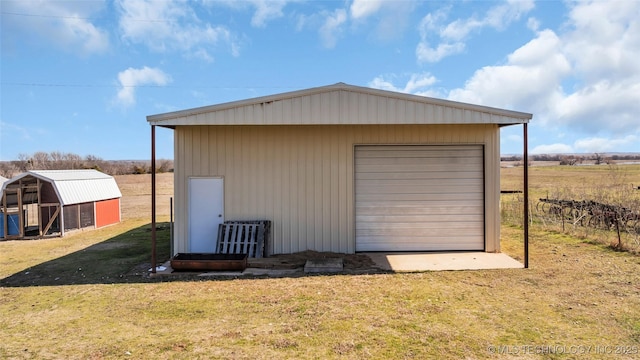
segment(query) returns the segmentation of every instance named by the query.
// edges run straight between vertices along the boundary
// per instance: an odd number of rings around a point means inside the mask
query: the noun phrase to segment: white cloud
[[[454,100],[530,112],[534,114],[533,122],[550,133],[569,132],[574,137],[622,139],[626,135],[640,136],[640,121],[636,118],[640,111],[640,45],[640,2],[596,2],[572,2],[569,20],[559,27],[559,33],[549,29],[537,31],[534,38],[507,56],[505,64],[481,67],[461,87],[450,90],[445,97]],[[460,25],[450,27],[446,35],[452,42],[442,42],[440,51],[427,45],[422,53],[423,59],[436,60],[456,51],[447,51],[445,45],[456,44],[455,39],[463,38],[469,33],[466,29],[473,28],[475,23],[469,22],[466,28]],[[447,14],[445,10],[424,16],[421,26],[421,34],[444,29],[441,25]],[[529,8],[525,7],[508,15],[496,15],[491,19],[507,19],[504,21],[485,21],[493,26],[507,23]],[[585,141],[562,147],[565,152],[568,147],[582,150],[596,147],[593,140]],[[391,81],[378,81],[378,86],[399,90]],[[611,146],[634,145],[624,141],[607,141]],[[539,28],[537,21],[529,19],[529,28]],[[555,142],[562,137],[554,136]],[[555,143],[554,148],[562,148]]]
[[[640,149],[640,122],[637,117],[640,112],[640,56],[640,2],[595,2],[571,2],[569,19],[555,31],[548,29],[537,30],[541,24],[533,18],[528,19],[528,27],[537,31],[531,40],[508,55],[504,64],[481,67],[461,87],[452,89],[444,97],[455,100],[534,113],[533,121],[539,130],[549,135],[541,140],[549,143],[534,147],[534,152],[542,153],[615,151],[619,149]],[[439,50],[425,42],[424,48],[418,47],[421,59],[435,61],[463,49],[464,43],[456,50],[447,50],[446,45],[457,44],[456,39],[465,38],[476,25],[468,21],[466,28],[460,24],[449,27]],[[423,20],[420,28],[423,39],[446,28],[442,25],[447,16],[447,9],[427,15]],[[370,85],[402,92],[405,86],[394,86],[398,79],[378,77]],[[431,85],[420,90],[435,93]],[[515,16],[502,17],[511,20]],[[533,139],[539,145],[541,139]]]
[[[564,32],[558,34],[548,29],[540,31],[534,39],[509,55],[506,64],[499,66],[488,66],[476,71],[463,88],[452,90],[448,96],[452,99],[521,110],[534,113],[535,121],[547,126],[567,126],[575,132],[586,134],[611,134],[615,136],[631,133],[640,133],[640,122],[637,118],[640,108],[640,56],[640,2],[579,2],[574,4],[568,21],[562,28]],[[567,89],[562,88],[562,83],[574,85]]]
[[[486,27],[502,30],[535,7],[532,0],[523,1],[511,0],[491,8],[480,18],[472,17],[465,19],[457,19],[445,25],[450,8],[443,8],[433,13],[428,14],[422,19],[419,29],[421,40],[416,48],[416,54],[419,62],[437,62],[448,56],[463,52],[465,48],[465,41],[473,31],[477,31]]]
[[[575,61],[576,69],[587,82],[597,82],[604,76],[614,80],[626,79],[629,73],[640,74],[640,63],[637,59],[637,55],[640,50],[640,2],[634,1],[627,1],[605,2],[597,1],[593,2],[576,2],[570,12],[568,24],[573,28],[566,36],[566,51]]]
[[[233,0],[200,0],[205,6],[213,7],[220,5],[239,11],[243,11],[252,7],[254,11],[251,21],[251,25],[254,27],[262,28],[266,26],[268,22],[275,20],[284,16],[283,10],[288,3],[299,1],[300,0],[245,0],[241,1]]]
[[[437,96],[436,91],[431,89],[431,86],[437,83],[437,78],[429,73],[424,73],[418,74],[411,74],[404,87],[396,87],[388,77],[394,78],[398,77],[394,75],[382,76],[378,76],[368,83],[369,87],[385,90],[399,92],[425,96]]]
[[[369,39],[384,42],[401,39],[410,23],[409,19],[415,6],[414,2],[408,1],[356,0],[346,7],[339,7],[332,10],[324,9],[311,14],[296,13],[294,17],[296,21],[296,31],[310,30],[317,30],[322,44],[326,48],[334,48],[347,30],[352,34],[360,34],[364,31],[370,31],[370,34],[365,34]]]
[[[171,77],[159,69],[146,67],[144,67],[139,69],[129,68],[119,73],[118,78],[120,89],[117,94],[117,102],[124,106],[130,106],[135,104],[135,91],[138,86],[150,85],[163,86],[171,82]]]
[[[562,36],[564,43],[564,51],[573,63],[575,78],[577,85],[575,91],[557,103],[550,116],[567,125],[574,126],[591,133],[596,133],[606,130],[619,134],[627,132],[640,132],[640,123],[637,119],[637,115],[640,111],[640,52],[640,2],[635,1],[621,2],[580,2],[573,4],[567,25],[570,30]]]
[[[379,11],[383,4],[383,0],[354,0],[350,8],[351,17],[356,20],[358,19],[365,18]]]
[[[253,0],[249,2],[256,8],[256,10],[251,21],[252,26],[257,27],[264,27],[268,21],[279,18],[283,16],[282,10],[286,5],[288,1],[284,0]]]
[[[119,25],[123,40],[133,43],[140,43],[145,45],[150,49],[157,52],[178,51],[184,52],[186,56],[197,57],[209,61],[213,60],[211,52],[216,45],[224,43],[229,45],[234,56],[237,52],[237,45],[234,41],[232,33],[224,26],[213,26],[208,23],[203,23],[191,7],[189,2],[179,1],[127,0],[118,0],[118,5],[120,16]]]
[[[527,27],[531,30],[537,33],[540,27],[540,23],[539,20],[533,17],[530,17],[527,21]]]
[[[510,142],[513,142],[520,143],[523,141],[523,137],[521,135],[509,134],[511,135],[507,135],[505,139],[506,140]]]
[[[545,144],[537,146],[530,152],[534,154],[570,153],[578,152],[585,153],[592,153],[615,152],[625,148],[630,149],[635,149],[632,147],[640,142],[640,135],[629,135],[622,137],[612,137],[608,138],[602,137],[591,137],[575,140],[572,146],[564,143]]]
[[[334,48],[337,42],[337,39],[342,31],[342,27],[347,19],[347,15],[346,10],[342,9],[337,9],[331,13],[327,14],[324,23],[319,30],[320,36],[324,46],[327,48]]]
[[[630,135],[621,138],[613,138],[615,139],[595,137],[582,139],[575,142],[574,147],[578,150],[591,153],[602,152],[611,152],[624,147],[640,142],[640,136]]]
[[[449,43],[442,43],[438,44],[436,48],[431,47],[426,41],[423,41],[418,44],[418,46],[416,50],[416,54],[419,60],[425,62],[430,62],[434,63],[439,61],[444,58],[451,55],[463,52],[465,48],[465,44],[461,42]]]
[[[106,9],[104,1],[81,2],[61,1],[2,1],[2,10],[9,13],[20,14],[34,14],[43,16],[3,16],[3,31],[12,29],[36,34],[38,38],[45,39],[50,43],[71,52],[77,52],[84,55],[107,52],[109,45],[109,37],[107,31],[96,26],[88,18]]]
[[[553,31],[546,30],[541,32],[532,40],[508,56],[507,64],[500,66],[488,66],[477,70],[474,74],[465,84],[464,88],[455,89],[450,92],[448,97],[453,100],[468,102],[498,107],[510,108],[525,111],[534,111],[556,102],[562,97],[562,89],[561,84],[562,78],[570,73],[571,69],[570,63],[561,52],[562,43]]]
[[[522,15],[527,13],[533,9],[535,5],[533,0],[508,0],[508,1],[489,10],[482,22],[486,23],[487,25],[496,29],[503,29],[514,21],[519,20]]]
[[[33,140],[32,134],[34,133],[34,130],[36,130],[39,135],[46,133],[42,129],[34,129],[30,127],[28,128],[18,125],[10,123],[5,122],[0,119],[0,134],[3,134],[3,138],[5,136],[13,138],[17,138],[21,140],[24,140],[28,141]],[[0,155],[0,159],[2,158]]]
[[[572,153],[574,152],[573,148],[569,145],[560,143],[554,143],[556,144],[542,145],[537,146],[530,151],[533,154],[549,154],[568,153]]]

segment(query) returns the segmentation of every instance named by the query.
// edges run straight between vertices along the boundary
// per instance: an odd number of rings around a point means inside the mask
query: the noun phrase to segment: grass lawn
[[[150,230],[147,219],[127,218],[123,223],[95,231],[78,233],[61,239],[0,242],[0,358],[19,359],[155,359],[234,358],[243,359],[303,358],[314,359],[425,359],[537,358],[541,359],[602,358],[629,359],[640,358],[640,257],[629,252],[616,252],[606,246],[532,226],[530,237],[530,269],[354,275],[310,276],[287,278],[214,279],[188,278],[151,278],[142,275],[148,268]],[[522,229],[504,224],[502,231],[502,250],[522,261]],[[164,222],[159,231],[159,257],[168,256],[168,231]]]

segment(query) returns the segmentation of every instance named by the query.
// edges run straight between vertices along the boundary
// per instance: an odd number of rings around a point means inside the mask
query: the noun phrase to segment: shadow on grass
[[[151,225],[147,224],[120,234],[114,237],[81,250],[31,267],[9,276],[0,280],[0,287],[58,286],[62,285],[95,284],[131,283],[140,282],[154,282],[159,280],[149,277],[148,271],[151,266]],[[157,251],[158,265],[168,259],[170,250],[169,239],[169,223],[158,223],[156,227]]]

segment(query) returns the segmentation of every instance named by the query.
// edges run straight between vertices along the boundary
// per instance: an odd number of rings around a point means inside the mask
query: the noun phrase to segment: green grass
[[[105,228],[87,232],[76,233],[63,238],[0,242],[0,247],[3,251],[0,274],[3,278],[0,282],[1,286],[38,286],[87,284],[138,281],[139,268],[144,265],[150,266],[151,242],[151,226],[142,220],[133,220]],[[169,258],[169,240],[168,223],[157,223],[158,259],[164,261]]]
[[[415,273],[219,279],[188,276],[149,278],[150,228],[147,220],[137,219],[95,231],[78,233],[61,239],[0,242],[0,359],[281,359],[460,359],[525,358],[548,359],[631,359],[640,357],[640,285],[638,281],[640,257],[632,253],[615,251],[598,241],[533,224],[530,230],[530,268],[481,271],[427,272]],[[532,187],[541,194],[549,186],[570,186],[575,171],[586,179],[579,184],[596,180],[603,173],[571,168],[565,177],[563,167],[533,170]],[[502,228],[502,252],[523,261],[522,227],[504,224]],[[530,352],[537,345],[538,349],[592,347],[589,354]],[[168,257],[168,232],[164,223],[159,234],[159,260]],[[518,169],[502,174],[506,184],[517,182]],[[595,347],[629,351],[625,354],[597,353]],[[640,166],[629,175],[633,181],[640,178]]]
[[[617,252],[562,234],[534,230],[531,235],[531,268],[502,270],[239,279],[151,278],[141,273],[139,264],[149,261],[149,226],[141,221],[128,221],[120,225],[58,240],[57,246],[47,241],[0,242],[0,250],[14,259],[3,258],[0,297],[1,358],[117,359],[122,358],[224,359],[231,358],[270,359],[274,358],[421,359],[495,358],[489,346],[518,347],[528,345],[561,345],[640,346],[640,291],[637,274],[640,258],[628,253]],[[503,226],[503,250],[517,258],[522,258],[521,229]],[[574,358],[570,355],[537,354],[534,358]],[[160,230],[161,244],[166,244],[166,230]],[[592,353],[588,358],[607,358]]]

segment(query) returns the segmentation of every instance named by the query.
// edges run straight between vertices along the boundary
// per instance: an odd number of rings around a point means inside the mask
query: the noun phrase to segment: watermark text
[[[492,354],[509,355],[528,355],[561,354],[581,355],[596,354],[619,355],[625,355],[640,354],[640,347],[636,345],[489,345],[486,350]]]

